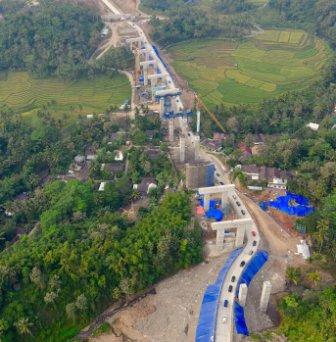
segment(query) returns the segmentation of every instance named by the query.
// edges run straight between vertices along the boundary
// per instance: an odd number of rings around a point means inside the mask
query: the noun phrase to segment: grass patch
[[[0,78],[0,103],[4,103],[11,107],[16,111],[21,113],[25,116],[31,116],[44,106],[48,106],[52,112],[59,116],[64,113],[79,114],[99,113],[104,111],[111,106],[120,106],[124,100],[131,97],[131,87],[126,77],[118,74],[112,77],[104,76],[98,76],[91,80],[80,80],[72,82],[64,82],[53,78],[43,79],[38,79],[34,78],[25,72],[13,72]]]
[[[222,103],[228,105],[259,103],[264,98],[275,97],[286,91],[304,88],[319,78],[321,70],[331,54],[330,49],[322,40],[312,37],[302,30],[287,29],[281,30],[265,30],[262,34],[242,42],[236,42],[223,39],[207,39],[190,41],[171,46],[168,50],[172,57],[175,70],[189,82],[189,86],[200,94],[205,103],[213,107]]]
[[[111,328],[109,324],[106,322],[102,323],[93,333],[92,336],[94,337],[98,337],[103,334],[107,334],[111,332]]]

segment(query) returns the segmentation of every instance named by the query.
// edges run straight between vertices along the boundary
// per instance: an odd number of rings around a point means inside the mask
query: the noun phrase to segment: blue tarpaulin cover
[[[284,212],[290,215],[302,217],[307,216],[313,212],[314,212],[314,207],[310,205],[308,198],[304,197],[304,196],[288,192],[287,192],[285,196],[281,196],[277,197],[275,201],[270,201],[260,202],[260,206],[263,210],[267,210],[268,207],[272,207],[279,210]]]
[[[214,340],[215,330],[216,326],[217,312],[220,296],[222,286],[227,273],[230,268],[235,260],[242,251],[242,248],[238,248],[232,252],[219,273],[217,279],[215,283],[208,286],[204,294],[197,328],[196,333],[195,342],[210,342]]]
[[[209,209],[210,210],[206,211],[205,216],[209,219],[214,219],[217,221],[222,221],[224,216],[223,211],[220,209],[219,208],[221,204],[221,202],[220,200],[212,199],[209,203]],[[198,201],[201,206],[204,207],[204,201],[202,197],[199,201]]]
[[[236,296],[238,297],[239,290],[240,284],[245,283],[248,287],[254,277],[267,261],[268,259],[268,253],[262,250],[258,251],[250,261],[243,272],[237,284],[237,289]],[[243,335],[248,336],[249,332],[246,323],[244,313],[244,308],[238,304],[240,303],[235,302],[234,307],[234,318],[235,322],[236,332]]]
[[[236,301],[235,300],[234,307],[234,315],[236,330],[237,333],[243,335],[248,336],[249,334],[249,332],[246,323],[244,313],[244,308]]]
[[[206,217],[210,219],[215,219],[217,221],[222,221],[222,220],[224,216],[222,211],[218,209],[212,208],[210,208],[206,213]]]

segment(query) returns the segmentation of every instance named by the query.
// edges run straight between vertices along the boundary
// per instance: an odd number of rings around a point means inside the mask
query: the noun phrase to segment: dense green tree
[[[5,70],[10,69],[14,70],[27,69],[39,76],[48,76],[55,75],[64,78],[78,78],[86,67],[87,61],[99,44],[100,34],[103,24],[98,14],[84,4],[80,6],[66,2],[43,1],[37,6],[26,7],[14,12],[5,12],[4,18],[0,23],[0,69]]]
[[[215,0],[216,8],[219,8],[217,9],[222,10],[228,13],[236,12],[240,12],[248,10],[252,8],[253,7],[248,1],[244,0]]]
[[[308,299],[302,299],[296,295],[285,296],[280,306],[280,311],[282,319],[278,332],[286,336],[289,341],[333,341],[336,333],[335,321],[336,317],[336,290],[334,286],[333,288],[328,288],[320,292],[316,292],[314,296],[310,295]]]
[[[335,2],[327,0],[269,0],[269,6],[279,12],[283,21],[297,24],[298,22],[311,24],[316,27],[317,33],[324,37],[334,45],[336,45],[336,30],[335,26],[336,22],[336,6]]]
[[[286,277],[288,281],[292,284],[297,285],[300,283],[301,279],[301,272],[299,268],[294,268],[296,267],[289,266],[286,271]]]
[[[169,20],[161,20],[156,17],[151,18],[151,23],[153,27],[153,31],[152,35],[154,40],[162,45],[166,45],[182,41],[189,39],[193,39],[209,37],[214,37],[220,34],[224,35],[227,37],[237,37],[241,38],[250,32],[253,26],[250,20],[247,16],[242,16],[228,17],[223,19],[216,16],[212,16],[197,7],[185,6],[177,7],[169,12]]]
[[[190,227],[191,205],[188,195],[184,193],[167,193],[161,202],[134,225],[128,222],[118,214],[102,208],[93,197],[100,196],[91,184],[74,181],[65,183],[57,181],[44,188],[45,208],[39,215],[45,218],[41,232],[34,236],[24,236],[14,245],[0,253],[0,290],[2,294],[0,304],[0,330],[4,339],[10,341],[25,340],[43,341],[50,340],[65,341],[76,333],[77,328],[87,324],[88,320],[112,301],[144,289],[163,277],[200,261],[202,257],[202,247],[201,230],[197,227]],[[86,217],[73,220],[73,214],[79,210],[86,212]],[[72,332],[70,337],[69,326]]]

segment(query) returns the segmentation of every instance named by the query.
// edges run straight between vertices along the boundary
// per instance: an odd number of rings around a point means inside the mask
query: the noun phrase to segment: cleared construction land
[[[243,42],[231,41],[223,39],[206,39],[180,43],[170,47],[168,51],[172,58],[175,71],[187,80],[190,88],[197,91],[207,105],[213,106],[223,103],[228,105],[257,103],[263,99],[273,97],[289,90],[304,88],[319,77],[320,72],[328,58],[330,54],[329,48],[322,40],[315,38],[300,30],[268,30]]]
[[[58,114],[66,113],[79,114],[99,113],[105,110],[110,106],[120,106],[126,99],[131,99],[131,86],[126,76],[118,74],[112,77],[104,76],[98,76],[90,80],[85,79],[72,82],[61,81],[54,78],[40,79],[31,77],[28,73],[22,72],[16,72],[3,75],[0,80],[0,103],[6,104],[18,112],[28,115],[34,114],[36,111],[44,106],[48,106],[53,113]]]

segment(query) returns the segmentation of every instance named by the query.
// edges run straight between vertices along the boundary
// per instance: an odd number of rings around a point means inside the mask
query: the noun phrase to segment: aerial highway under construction
[[[100,0],[114,14],[122,18],[137,32],[137,36],[127,39],[126,43],[130,45],[131,49],[142,56],[138,61],[139,70],[141,66],[142,81],[146,87],[148,82],[156,86],[159,80],[161,87],[154,90],[153,97],[160,102],[161,107],[163,107],[165,97],[170,97],[173,103],[171,107],[173,111],[178,112],[184,111],[184,107],[180,96],[181,92],[176,86],[174,81],[163,61],[145,33],[139,25],[131,20],[129,16],[121,11],[112,1],[106,0]],[[260,238],[254,223],[250,228],[246,230],[245,237],[247,241],[242,251],[233,263],[227,274],[222,286],[219,303],[217,310],[217,318],[214,341],[223,342],[229,342],[233,340],[234,332],[234,313],[233,309],[237,290],[237,282],[245,268],[243,265],[247,265],[253,254],[258,248]],[[201,151],[202,158],[214,162],[216,169],[217,177],[226,181],[227,176],[223,165],[219,159],[210,154],[205,151]],[[193,140],[195,134],[190,130],[186,117],[180,116],[178,120],[181,132],[181,135]],[[240,199],[237,193],[234,194],[241,204],[240,208],[245,208],[247,217],[252,220],[247,210]],[[208,110],[196,96],[198,108]],[[227,307],[222,306],[225,300],[229,301]],[[150,67],[155,71],[151,74],[147,73]],[[139,81],[135,78],[134,85]],[[139,77],[135,71],[135,77]],[[236,281],[232,282],[233,276]]]

